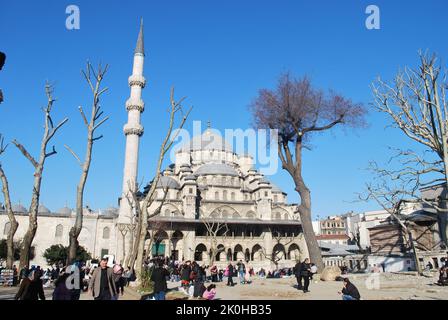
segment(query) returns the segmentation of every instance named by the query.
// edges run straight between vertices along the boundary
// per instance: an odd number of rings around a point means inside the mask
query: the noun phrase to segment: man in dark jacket
[[[294,268],[294,273],[297,280],[297,288],[298,290],[302,290],[303,289],[302,284],[302,278],[301,274],[302,264],[300,261],[298,261]]]
[[[348,278],[345,278],[343,281],[344,288],[341,290],[343,291],[338,293],[341,294],[342,294],[342,299],[345,300],[360,300],[360,298],[361,298],[358,290],[354,284],[352,284]]]
[[[164,267],[163,262],[163,260],[161,260],[156,262],[155,268],[153,270],[151,274],[151,279],[154,283],[154,296],[155,300],[165,300],[166,293],[167,289],[167,282],[166,280],[169,275],[169,274],[168,270]]]
[[[309,288],[311,271],[311,266],[309,258],[306,258],[304,262],[303,262],[301,266],[300,273],[301,276],[304,280],[303,292],[305,293],[309,292]]]

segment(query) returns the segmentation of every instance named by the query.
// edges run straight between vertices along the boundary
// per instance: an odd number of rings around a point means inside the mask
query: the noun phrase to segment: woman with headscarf
[[[44,294],[42,281],[38,272],[33,271],[29,273],[27,272],[24,274],[25,276],[15,297],[15,300],[45,300],[45,296]]]

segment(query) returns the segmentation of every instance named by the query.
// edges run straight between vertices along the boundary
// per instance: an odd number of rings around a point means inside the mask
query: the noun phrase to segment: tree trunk
[[[46,147],[42,147],[40,163],[36,169],[34,176],[34,182],[32,199],[31,204],[29,211],[29,223],[27,231],[24,236],[23,239],[20,252],[20,257],[19,268],[20,270],[25,267],[29,268],[31,246],[35,236],[38,227],[37,220],[40,192],[41,185],[42,175],[45,159],[45,151]]]
[[[69,235],[69,251],[67,264],[70,265],[75,261],[76,257],[77,250],[79,245],[78,238],[80,233],[82,229],[83,221],[83,197],[85,185],[87,180],[90,167],[91,161],[93,142],[93,123],[88,128],[88,135],[86,151],[85,160],[83,164],[82,172],[79,183],[77,189],[77,193],[76,216],[75,225],[71,229]]]
[[[301,203],[298,208],[301,220],[302,229],[308,250],[310,261],[315,264],[320,272],[324,269],[324,265],[320,248],[316,238],[312,224],[311,197],[310,191],[306,185],[302,176],[302,142],[300,138],[296,141],[296,164],[295,169],[293,172],[293,177],[295,184],[295,189],[299,194]]]
[[[2,183],[2,192],[4,197],[6,213],[7,213],[10,225],[10,228],[8,233],[6,242],[7,244],[7,250],[6,269],[12,269],[14,262],[14,236],[18,227],[18,223],[16,219],[12,210],[11,202],[10,197],[9,187],[6,175],[3,170],[0,163],[0,179]]]
[[[422,275],[422,271],[419,260],[417,252],[413,238],[412,232],[409,229],[408,234],[409,238],[409,242],[410,242],[413,253],[414,260],[418,274],[418,275]]]

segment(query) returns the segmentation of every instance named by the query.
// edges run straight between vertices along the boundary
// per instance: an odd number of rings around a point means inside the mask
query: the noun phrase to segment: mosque
[[[176,151],[174,163],[165,168],[157,185],[156,198],[150,209],[150,214],[157,208],[161,208],[160,213],[150,220],[146,251],[148,256],[161,255],[169,256],[177,260],[194,260],[206,264],[212,261],[221,266],[230,261],[248,261],[256,268],[290,267],[308,254],[295,205],[287,204],[287,194],[272,183],[255,168],[252,157],[235,153],[231,145],[209,126],[202,134],[193,138]],[[119,208],[110,208],[95,211],[85,208],[83,228],[78,241],[95,257],[111,254],[119,261],[123,262],[132,244],[131,235],[135,227],[135,217],[130,204],[126,197],[131,187],[136,185],[138,173],[139,140],[145,132],[140,119],[145,107],[141,95],[146,83],[143,72],[145,54],[142,22],[134,54],[133,71],[128,80],[131,89],[130,96],[125,105],[128,113],[128,120],[123,129],[126,140],[122,193],[119,197]],[[68,235],[75,219],[75,210],[65,207],[53,213],[41,203],[39,207],[37,232],[33,244],[36,253],[32,264],[46,265],[42,253],[53,244],[68,245]],[[28,223],[27,209],[18,203],[13,206],[19,225],[15,238],[20,239],[25,234]],[[5,238],[10,227],[6,213],[0,208],[0,226],[1,238]],[[215,236],[211,236],[211,226],[222,226]],[[142,194],[149,190],[149,183]]]

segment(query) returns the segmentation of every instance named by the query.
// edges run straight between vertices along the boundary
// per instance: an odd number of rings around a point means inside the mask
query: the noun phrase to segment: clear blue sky
[[[110,70],[104,82],[110,89],[101,103],[110,120],[100,130],[105,138],[95,144],[93,163],[86,190],[86,204],[93,208],[102,208],[116,204],[121,188],[124,146],[123,125],[126,121],[125,102],[129,95],[127,79],[131,72],[133,50],[135,45],[140,17],[145,21],[146,76],[148,84],[144,91],[146,107],[142,120],[145,130],[141,143],[139,174],[146,182],[153,175],[158,148],[166,127],[166,111],[170,86],[174,85],[178,96],[186,96],[194,109],[187,128],[191,128],[191,120],[210,120],[217,129],[250,127],[251,119],[247,106],[260,88],[273,86],[279,73],[290,70],[298,76],[309,74],[317,87],[332,88],[357,101],[369,104],[372,99],[369,84],[379,75],[386,79],[391,79],[399,67],[418,64],[417,51],[421,48],[437,52],[445,61],[448,55],[446,18],[448,3],[444,0],[418,1],[283,1],[212,1],[208,0],[180,1],[1,1],[0,16],[0,50],[7,53],[7,63],[0,73],[0,87],[4,90],[5,101],[0,107],[0,131],[9,141],[16,137],[36,155],[42,131],[42,114],[39,108],[45,105],[44,85],[46,79],[55,83],[55,120],[68,116],[70,120],[54,141],[58,154],[48,159],[40,201],[54,211],[65,205],[74,206],[76,186],[79,178],[79,166],[62,145],[66,143],[82,155],[85,143],[85,132],[76,106],[90,107],[90,95],[80,72],[86,61],[110,63]],[[312,191],[314,214],[322,216],[377,208],[376,204],[350,203],[370,178],[364,170],[369,160],[383,161],[388,157],[387,146],[405,147],[408,142],[395,129],[385,129],[386,119],[373,111],[368,115],[369,128],[345,133],[338,130],[316,136],[313,142],[314,149],[304,155],[304,176]],[[34,168],[11,145],[2,161],[9,177],[13,201],[29,205]],[[366,18],[365,9],[369,4],[377,4],[381,10],[381,30],[366,30],[364,23]],[[65,9],[71,3],[80,7],[81,30],[67,30]],[[288,192],[291,203],[298,201],[290,177],[283,172],[269,178]]]

